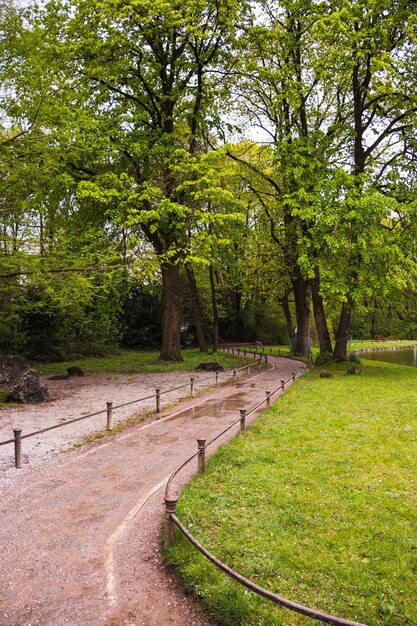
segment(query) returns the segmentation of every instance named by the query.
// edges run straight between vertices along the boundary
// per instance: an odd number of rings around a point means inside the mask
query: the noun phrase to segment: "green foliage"
[[[315,365],[326,365],[332,362],[333,361],[333,357],[332,353],[328,352],[324,352],[326,353],[320,353],[315,357],[314,361]]]
[[[347,361],[351,363],[354,363],[359,365],[361,364],[361,360],[358,356],[354,354],[350,354],[347,358]]]
[[[157,349],[161,342],[161,304],[159,299],[151,293],[144,291],[141,286],[132,288],[122,299],[121,321],[123,324],[123,337],[121,342],[123,347],[131,350],[143,348],[149,349],[150,348]]]

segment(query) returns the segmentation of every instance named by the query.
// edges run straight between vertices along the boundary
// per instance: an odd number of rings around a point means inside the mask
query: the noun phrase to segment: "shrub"
[[[332,353],[328,352],[326,352],[318,354],[314,361],[315,365],[325,365],[330,363],[333,361],[333,357]]]
[[[361,360],[356,354],[352,354],[350,355],[349,355],[347,360],[351,363],[354,363],[359,365],[361,364]]]

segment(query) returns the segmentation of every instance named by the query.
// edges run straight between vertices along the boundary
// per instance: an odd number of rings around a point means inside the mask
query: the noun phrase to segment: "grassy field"
[[[364,360],[360,376],[346,376],[347,364],[327,366],[334,378],[321,379],[319,367],[301,378],[270,410],[265,412],[251,429],[217,452],[209,461],[206,473],[195,478],[180,498],[178,514],[198,539],[219,558],[247,577],[282,596],[332,614],[372,626],[417,626],[417,424],[416,420],[417,372],[415,368]],[[169,562],[177,564],[188,587],[201,598],[210,617],[222,624],[256,626],[312,624],[312,620],[273,605],[238,586],[201,557],[182,537],[177,536],[176,543],[167,553]]]
[[[222,352],[212,353],[201,353],[196,349],[182,350],[183,361],[178,363],[174,362],[167,362],[159,360],[159,352],[142,352],[124,351],[119,354],[106,357],[98,357],[75,360],[66,362],[44,363],[37,364],[36,369],[42,374],[53,374],[66,373],[67,366],[80,366],[85,373],[100,372],[135,373],[152,373],[193,370],[203,361],[217,361],[225,368],[238,367],[254,360],[250,358],[245,359]]]

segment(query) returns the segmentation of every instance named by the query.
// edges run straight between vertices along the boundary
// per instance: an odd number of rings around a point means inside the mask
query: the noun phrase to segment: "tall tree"
[[[267,1],[259,3],[262,10],[255,13],[253,26],[248,36],[247,51],[242,69],[243,77],[240,82],[244,115],[261,131],[261,138],[273,149],[273,156],[268,167],[261,172],[254,162],[248,167],[259,172],[269,188],[256,191],[261,194],[270,224],[272,238],[284,251],[295,303],[297,334],[294,348],[296,353],[306,353],[309,349],[311,294],[314,288],[313,303],[321,350],[330,351],[331,346],[319,284],[319,247],[314,239],[315,216],[323,210],[321,192],[322,182],[330,176],[333,156],[338,137],[338,85],[332,81],[326,62],[326,49],[319,47],[317,40],[317,26],[329,10],[329,6],[310,1],[294,2],[287,0],[281,2]]]
[[[163,290],[161,359],[180,360],[180,267],[187,255],[187,227],[198,221],[199,211],[186,203],[184,172],[189,170],[190,159],[198,160],[204,136],[210,132],[218,115],[216,96],[220,74],[215,76],[217,69],[226,72],[232,61],[230,46],[242,6],[233,0],[177,2],[138,0],[127,2],[75,0],[71,2],[50,2],[31,17],[32,40],[37,42],[38,50],[26,67],[48,77],[42,81],[43,94],[42,119],[44,124],[53,131],[61,145],[67,144],[75,170],[84,174],[82,193],[105,203],[116,196],[122,216],[126,216],[130,225],[137,222],[159,258]],[[35,100],[26,90],[26,100]],[[195,166],[191,176],[197,176]]]
[[[346,190],[346,201],[342,205],[341,223],[348,224],[350,247],[346,280],[334,354],[335,359],[345,359],[352,311],[358,298],[357,289],[361,282],[362,266],[366,265],[363,244],[363,233],[367,231],[370,223],[380,229],[384,228],[377,211],[371,214],[363,209],[365,205],[370,206],[362,197],[383,177],[387,176],[394,165],[398,165],[403,159],[408,138],[413,135],[417,109],[415,65],[416,49],[415,1],[403,0],[396,2],[385,0],[374,2],[367,0],[356,0],[340,3],[336,0],[333,5],[333,10],[323,23],[324,27],[323,36],[328,42],[335,75],[342,77],[347,88],[340,106],[346,139],[343,163],[349,167],[352,178]],[[368,240],[372,244],[375,239],[372,235]],[[385,202],[387,209],[389,215],[389,203]]]

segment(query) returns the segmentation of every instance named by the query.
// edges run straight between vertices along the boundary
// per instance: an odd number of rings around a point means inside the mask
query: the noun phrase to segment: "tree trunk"
[[[190,290],[191,291],[193,308],[196,334],[198,345],[201,352],[208,352],[207,343],[203,332],[202,315],[202,308],[197,285],[194,272],[191,267],[186,267],[186,272]]]
[[[162,341],[160,359],[170,361],[182,361],[180,344],[181,322],[181,304],[180,300],[181,284],[179,265],[163,262],[161,265],[163,294],[162,301]]]
[[[350,301],[343,303],[340,317],[338,330],[336,342],[333,355],[334,360],[339,361],[345,361],[347,356],[347,352],[348,336],[350,327],[350,323],[352,310],[352,306]]]
[[[315,277],[310,280],[314,315],[320,350],[320,353],[332,352],[332,346],[323,304],[323,300],[320,293],[320,281],[318,268],[315,268]]]
[[[295,277],[292,281],[295,302],[295,306],[297,329],[294,353],[298,355],[307,354],[310,348],[310,288],[308,283],[303,277],[299,268],[295,267]]]
[[[210,265],[209,272],[211,291],[212,304],[213,318],[213,352],[217,352],[218,348],[219,324],[219,318],[218,313],[216,292],[215,285],[215,281],[213,267],[214,266]]]
[[[286,322],[287,331],[290,341],[291,346],[291,350],[294,350],[295,346],[295,337],[294,326],[293,326],[291,313],[288,300],[288,293],[283,298],[279,299],[279,303],[283,310],[285,316]]]

